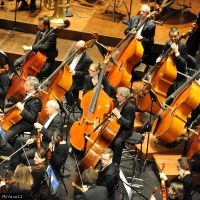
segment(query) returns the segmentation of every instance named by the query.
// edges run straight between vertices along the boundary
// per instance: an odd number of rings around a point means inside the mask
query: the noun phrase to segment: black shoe
[[[26,7],[27,9],[28,5],[27,2],[23,2],[23,4],[22,2],[20,6],[17,10],[19,11],[23,11]]]
[[[11,165],[7,165],[9,166],[4,166],[3,168],[8,170],[15,171],[16,167],[17,166]]]
[[[36,9],[37,9],[35,5],[30,7],[28,12],[30,13],[28,14],[34,13]]]

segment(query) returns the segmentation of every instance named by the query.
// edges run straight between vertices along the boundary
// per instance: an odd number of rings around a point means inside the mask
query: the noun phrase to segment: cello
[[[8,131],[9,128],[14,125],[22,119],[22,116],[20,115],[21,111],[19,109],[16,105],[17,104],[13,105],[7,112],[6,111],[4,115],[0,120],[0,124],[2,128],[5,132]],[[33,98],[41,97],[44,93],[43,91],[40,91],[36,93],[26,99],[20,102],[23,103],[24,103],[30,99]]]
[[[172,48],[171,47],[161,56],[161,61],[155,64],[143,78],[144,86],[144,88],[148,88],[153,90],[155,93],[157,97],[159,102],[164,103],[168,89],[169,89],[170,85],[172,85],[177,76],[177,72],[174,60],[173,60],[170,52],[171,52]],[[160,106],[154,102],[152,108],[151,107],[151,99],[150,94],[148,94],[141,99],[140,99],[138,107],[142,111],[154,114],[158,113],[160,109]],[[194,22],[191,26],[191,28],[188,32],[181,35],[176,42],[177,44],[182,38],[186,39],[186,38],[197,30],[197,26]],[[147,82],[146,79],[150,79]]]
[[[36,53],[31,50],[28,50],[22,57],[18,59],[14,62],[14,68],[19,68],[18,75],[14,74],[11,81],[11,84],[6,96],[7,99],[14,103],[21,101],[25,93],[24,84],[25,83],[28,76],[36,76],[40,71],[44,65],[46,61],[46,55],[45,55],[38,51]],[[70,23],[67,19],[64,25],[57,27],[52,28],[43,38],[36,43],[36,45],[43,43],[52,32],[58,29],[60,29],[69,27]],[[21,63],[23,65],[20,67]]]
[[[83,112],[80,120],[74,122],[70,130],[70,141],[73,147],[80,151],[86,150],[92,145],[86,141],[84,136],[85,132],[90,133],[90,138],[94,140],[98,135],[98,130],[91,132],[105,117],[105,115],[111,111],[113,107],[113,103],[111,98],[104,92],[101,85],[104,74],[104,72],[110,57],[110,53],[108,53],[102,67],[99,77],[98,82],[95,88],[87,92],[83,97],[81,101],[81,107],[83,108]]]
[[[200,86],[197,81],[193,80],[200,74],[200,70],[199,70],[187,81],[177,90],[171,95],[166,99],[166,102],[171,101],[169,100],[174,99],[171,105],[167,107],[167,109],[166,110],[161,112],[158,117],[154,122],[152,127],[153,133],[154,135],[163,141],[167,143],[171,143],[178,137],[186,122],[188,116],[191,112],[194,109],[199,105],[200,101],[198,97],[200,90]]]
[[[113,51],[111,58],[112,64],[108,65],[107,69],[105,73],[109,81],[109,83],[115,87],[119,86],[123,86],[128,87],[131,79],[131,71],[134,65],[138,63],[141,58],[142,58],[144,49],[140,41],[138,41],[135,37],[136,32],[143,26],[150,17],[156,13],[156,11],[152,11],[154,12],[149,13],[137,27],[138,28],[133,28],[125,37],[115,48]]]
[[[93,46],[94,42],[93,38],[92,40],[87,41],[84,46],[78,49],[62,62],[60,66],[40,85],[40,88],[50,81],[50,83],[48,86],[48,87],[45,92],[46,92],[46,95],[42,96],[42,107],[40,117],[39,115],[38,120],[42,125],[47,117],[47,115],[45,109],[46,102],[49,100],[54,100],[56,99],[55,96],[57,97],[57,100],[61,101],[66,92],[69,91],[70,88],[72,84],[72,75],[69,73],[70,69],[68,63],[76,56],[77,52],[83,49],[91,48]]]

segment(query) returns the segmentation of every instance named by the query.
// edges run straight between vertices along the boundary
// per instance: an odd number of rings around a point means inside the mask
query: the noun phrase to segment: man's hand
[[[178,49],[178,44],[174,43],[173,44],[172,42],[171,47],[175,54],[177,54],[179,52]]]
[[[19,101],[16,105],[19,110],[22,111],[24,109],[24,105],[20,102]]]
[[[121,116],[119,110],[116,108],[114,108],[112,112],[118,119],[120,116]]]
[[[24,45],[22,47],[24,51],[32,50],[32,46],[28,46]]]
[[[32,139],[28,139],[26,143],[28,145],[32,144],[34,141],[34,139],[30,138]]]
[[[137,34],[136,37],[137,40],[141,41],[143,38],[140,34]]]
[[[41,124],[37,122],[35,124],[34,122],[34,127],[37,129],[41,130],[43,126]]]
[[[72,76],[75,75],[75,70],[70,70],[69,72]]]

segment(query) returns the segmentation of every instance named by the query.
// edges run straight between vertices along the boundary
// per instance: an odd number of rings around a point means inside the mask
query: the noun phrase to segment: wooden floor
[[[93,33],[98,33],[100,37],[99,41],[108,46],[116,46],[120,40],[124,37],[124,30],[127,26],[122,21],[122,15],[116,13],[121,13],[125,15],[124,18],[128,20],[128,14],[125,6],[130,10],[130,0],[121,0],[117,1],[118,7],[117,5],[115,16],[115,21],[113,21],[113,3],[109,0],[101,0],[100,3],[95,3],[95,0],[78,1],[72,0],[68,11],[72,11],[73,16],[68,18],[71,23],[64,35],[60,36],[58,42],[59,53],[58,60],[62,60],[74,42],[73,40],[86,39],[91,38]],[[33,14],[29,16],[28,11],[19,11],[15,13],[15,1],[4,0],[5,8],[7,11],[6,13],[2,7],[0,10],[0,48],[6,52],[16,52],[16,54],[22,54],[24,53],[21,47],[24,44],[31,45],[35,38],[35,34],[37,30],[37,18],[44,15],[51,16],[55,15],[54,20],[51,24],[52,28],[61,24],[54,23],[66,18],[63,13],[67,11],[64,7],[62,10],[49,10],[44,6],[44,2],[42,2],[41,12],[39,9]],[[199,0],[178,0],[179,3],[185,2],[183,3],[188,6],[191,1],[191,8],[185,9],[167,20],[167,16],[170,16],[173,12],[181,9],[182,7],[174,3],[169,7],[163,9],[161,15],[164,21],[162,26],[158,24],[156,28],[155,45],[163,45],[168,38],[168,31],[171,26],[177,26],[180,30],[181,34],[189,31],[191,27],[191,23],[196,21],[197,16],[199,12]],[[150,2],[147,0],[133,0],[133,4],[131,10],[131,16],[136,15],[139,10],[141,5]],[[13,28],[17,28],[15,31],[15,36],[11,38],[8,35]],[[66,4],[66,0],[56,0],[57,4]],[[18,28],[24,29],[28,33],[18,33]],[[106,11],[111,11],[111,14],[101,14]],[[40,1],[36,0],[37,6],[39,8]],[[148,4],[154,8],[154,2]],[[66,43],[64,39],[70,40],[72,42]],[[16,23],[14,22],[16,17]]]

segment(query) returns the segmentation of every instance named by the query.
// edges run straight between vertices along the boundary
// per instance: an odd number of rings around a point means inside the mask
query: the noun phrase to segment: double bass
[[[129,87],[129,85],[131,78],[131,69],[132,71],[134,65],[138,63],[142,57],[144,49],[143,48],[142,43],[135,38],[135,35],[139,29],[143,26],[150,17],[156,13],[156,11],[152,11],[154,12],[149,13],[137,27],[138,28],[133,28],[125,37],[115,48],[113,51],[111,58],[112,63],[109,64],[107,68],[105,73],[108,79],[110,84],[114,86],[114,87],[121,86]]]
[[[56,100],[61,101],[67,91],[69,91],[70,88],[72,84],[72,76],[70,73],[70,69],[68,63],[76,56],[77,52],[84,49],[85,50],[92,47],[94,43],[94,39],[87,41],[84,46],[78,49],[67,58],[63,60],[63,61],[59,67],[38,87],[42,88],[46,83],[50,82],[46,90],[45,89],[46,95],[42,96],[42,107],[40,116],[38,117],[38,121],[43,124],[47,116],[45,109],[46,103],[49,100],[53,100],[58,99]]]
[[[108,53],[102,67],[99,77],[98,82],[95,88],[87,92],[82,98],[81,102],[81,106],[83,109],[82,115],[80,120],[74,122],[70,130],[70,141],[73,147],[80,151],[87,151],[88,148],[90,148],[91,144],[86,141],[85,137],[85,133],[89,133],[90,138],[93,140],[98,136],[98,130],[92,131],[105,117],[105,115],[111,111],[113,107],[113,103],[111,98],[104,92],[101,85],[104,74],[104,72],[108,62],[109,62],[110,54]]]
[[[183,129],[188,117],[192,110],[196,108],[199,104],[200,100],[198,96],[200,91],[200,87],[199,83],[195,80],[199,75],[200,74],[200,70],[199,70],[187,81],[177,90],[171,95],[166,99],[166,102],[171,101],[169,100],[174,99],[171,105],[167,107],[167,109],[166,110],[161,112],[158,117],[154,122],[152,127],[153,133],[156,137],[169,144],[173,142],[178,137],[180,133]]]
[[[14,68],[19,68],[18,73],[18,75],[14,74],[11,81],[11,84],[6,96],[7,99],[14,103],[18,102],[22,100],[25,93],[24,84],[25,83],[28,76],[36,76],[40,71],[44,65],[46,61],[46,55],[38,51],[36,53],[31,50],[28,50],[22,57],[18,59],[14,62]],[[69,27],[70,23],[67,19],[64,25],[57,27],[52,28],[43,38],[36,43],[36,45],[41,44],[45,41],[52,32],[58,29],[66,28]],[[20,67],[21,63],[23,65]]]
[[[146,89],[153,90],[155,93],[158,100],[163,105],[166,99],[166,95],[169,88],[173,83],[177,76],[176,64],[175,63],[170,53],[172,49],[171,47],[161,56],[161,61],[155,64],[143,78],[144,88]],[[154,114],[158,113],[160,109],[160,107],[156,102],[152,102],[150,94],[148,92],[148,94],[139,100],[138,106],[140,110],[146,112]],[[197,26],[194,22],[191,26],[191,28],[188,32],[181,35],[176,42],[177,43],[183,38],[185,39],[190,35],[197,30]],[[146,79],[150,79],[147,82]]]

